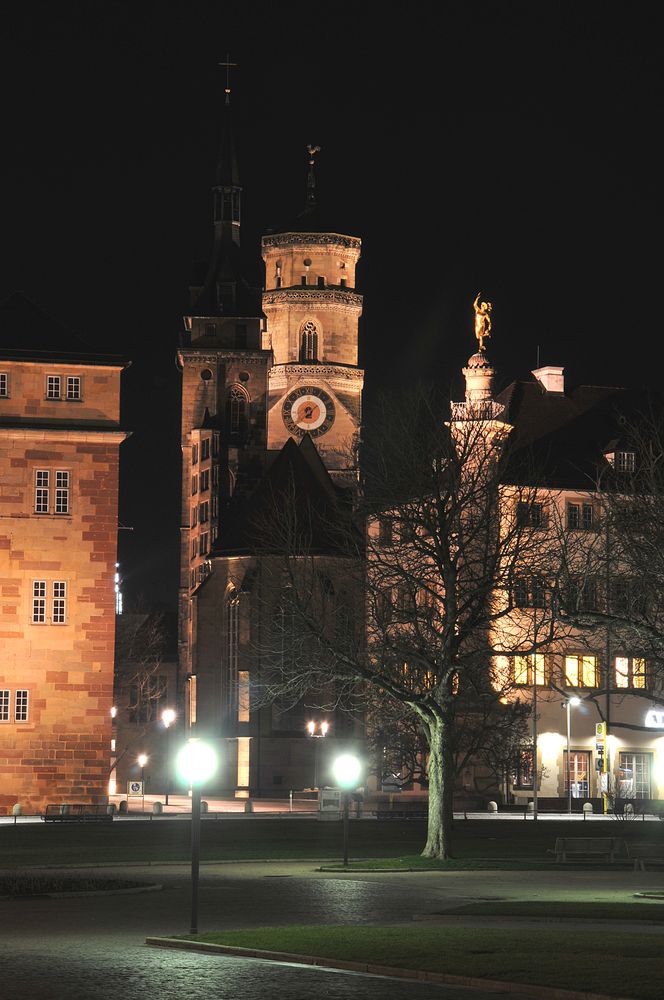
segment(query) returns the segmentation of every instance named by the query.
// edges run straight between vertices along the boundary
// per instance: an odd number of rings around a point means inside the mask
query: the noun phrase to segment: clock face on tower
[[[333,424],[335,417],[335,410],[333,401],[327,393],[318,387],[306,386],[299,386],[286,396],[282,409],[282,417],[285,425],[290,433],[301,435],[307,432],[313,437],[317,437],[327,432]]]

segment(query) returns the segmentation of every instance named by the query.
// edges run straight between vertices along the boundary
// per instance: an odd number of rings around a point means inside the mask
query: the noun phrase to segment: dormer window
[[[616,451],[615,456],[615,468],[617,472],[630,473],[635,471],[635,453],[631,451]]]

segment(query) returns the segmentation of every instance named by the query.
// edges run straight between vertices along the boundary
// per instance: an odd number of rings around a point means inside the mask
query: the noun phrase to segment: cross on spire
[[[225,61],[218,64],[220,66],[226,68],[226,83],[224,92],[226,96],[225,99],[226,104],[228,104],[230,100],[231,89],[230,82],[230,72],[231,68],[235,68],[238,64],[230,61],[230,56],[227,52]]]

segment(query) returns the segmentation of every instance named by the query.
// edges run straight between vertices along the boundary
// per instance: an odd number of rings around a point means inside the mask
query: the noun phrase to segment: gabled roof
[[[517,481],[559,488],[590,490],[596,487],[598,475],[606,469],[605,454],[621,435],[625,421],[636,421],[646,405],[643,393],[618,387],[592,386],[577,386],[562,394],[548,392],[536,381],[530,382],[514,382],[499,394],[497,400],[506,406],[504,419],[514,427],[512,442],[514,453],[510,462],[510,472]]]
[[[230,506],[222,525],[222,533],[213,555],[236,555],[284,551],[284,535],[294,531],[300,535],[298,545],[305,540],[308,554],[331,554],[339,550],[337,531],[349,516],[348,490],[341,489],[334,484],[309,435],[305,435],[299,445],[290,437],[250,496],[241,496]]]
[[[96,365],[109,365],[126,367],[129,363],[120,356],[98,353],[90,344],[54,319],[21,292],[15,292],[0,304],[0,357],[9,360],[32,360],[57,361]]]

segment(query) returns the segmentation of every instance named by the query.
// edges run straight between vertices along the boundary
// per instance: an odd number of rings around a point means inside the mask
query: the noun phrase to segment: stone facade
[[[35,357],[0,350],[0,374],[5,375],[6,392],[0,396],[0,593],[0,811],[10,811],[17,802],[26,813],[41,810],[47,802],[104,802],[107,796],[113,686],[115,607],[114,582],[117,529],[119,445],[127,435],[119,429],[119,396],[122,362]]]

